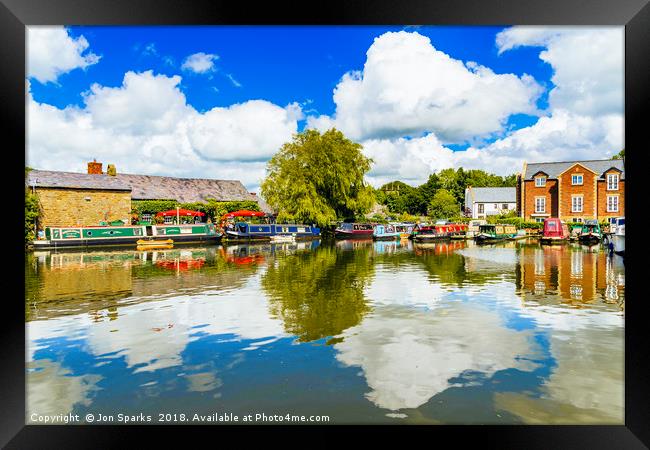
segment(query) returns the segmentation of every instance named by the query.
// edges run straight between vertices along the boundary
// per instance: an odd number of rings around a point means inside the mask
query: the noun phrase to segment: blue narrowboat
[[[320,236],[320,229],[314,226],[299,224],[255,224],[244,222],[237,222],[226,227],[224,238],[228,240],[269,240],[273,237],[280,236],[292,236],[296,239],[306,239],[315,238]]]
[[[401,232],[392,224],[382,225],[384,224],[379,224],[374,226],[373,232],[372,236],[374,240],[395,240],[400,239]]]

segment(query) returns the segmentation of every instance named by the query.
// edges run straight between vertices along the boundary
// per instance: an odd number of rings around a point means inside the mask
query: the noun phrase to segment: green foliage
[[[458,205],[457,210],[464,204],[465,189],[470,186],[475,187],[515,187],[517,178],[515,173],[504,177],[488,173],[482,170],[465,170],[461,167],[456,170],[450,168],[431,174],[425,183],[415,188],[399,181],[390,182],[382,186],[377,192],[376,197],[378,203],[386,205],[391,212],[421,215],[427,214],[429,206],[437,191],[444,189],[452,195]]]
[[[131,204],[132,206],[132,213],[140,215],[144,213],[155,214],[164,211],[176,208],[179,203],[175,200],[132,200]]]
[[[277,219],[280,222],[291,220],[306,223],[313,223],[324,226],[335,220],[361,216],[370,210],[375,200],[374,190],[364,182],[364,174],[370,170],[372,160],[363,155],[361,145],[351,141],[335,128],[322,134],[315,130],[307,130],[294,136],[292,142],[285,143],[279,151],[267,164],[267,176],[261,186],[262,195],[270,205],[279,211]]]
[[[37,195],[32,193],[29,188],[25,188],[25,246],[35,239],[35,223],[40,214],[40,207]]]
[[[454,197],[448,190],[443,188],[438,190],[433,197],[429,205],[429,215],[436,219],[445,219],[459,214],[459,206]]]
[[[613,159],[624,159],[625,157],[625,149],[622,149],[619,153],[613,156]]]

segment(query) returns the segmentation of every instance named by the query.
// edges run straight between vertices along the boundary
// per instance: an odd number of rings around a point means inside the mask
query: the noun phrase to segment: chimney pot
[[[114,164],[108,164],[107,169],[107,175],[114,176],[116,176],[116,168]]]
[[[90,174],[102,174],[102,165],[103,165],[100,161],[99,163],[94,160],[92,161],[94,162],[88,162],[88,168],[87,173]]]

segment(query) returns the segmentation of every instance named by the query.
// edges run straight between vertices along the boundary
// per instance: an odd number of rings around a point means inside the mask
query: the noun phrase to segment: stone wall
[[[124,220],[130,224],[131,202],[131,192],[125,191],[80,189],[36,188],[41,208],[41,215],[39,221],[39,230],[47,226],[97,226],[101,221],[108,222],[118,220]]]

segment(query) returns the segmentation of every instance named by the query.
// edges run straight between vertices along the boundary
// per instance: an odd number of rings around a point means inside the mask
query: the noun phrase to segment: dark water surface
[[[546,246],[521,241],[482,247],[463,242],[418,245],[410,242],[317,241],[294,243],[202,247],[146,252],[125,250],[29,253],[26,264],[27,422],[42,415],[85,414],[150,415],[156,424],[160,413],[194,416],[230,413],[241,418],[249,414],[329,415],[329,423],[417,423],[450,424],[575,423],[622,424],[624,401],[624,264],[620,256],[608,257],[599,246],[590,248],[578,245]]]

